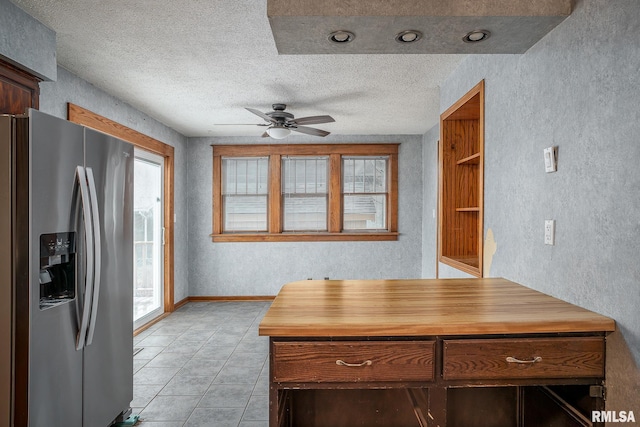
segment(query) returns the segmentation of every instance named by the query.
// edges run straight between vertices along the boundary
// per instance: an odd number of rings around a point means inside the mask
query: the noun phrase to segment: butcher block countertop
[[[614,320],[510,281],[498,278],[474,279],[358,280],[297,281],[284,285],[260,324],[259,334],[264,336],[283,337],[385,337],[455,335],[609,332],[616,330]]]

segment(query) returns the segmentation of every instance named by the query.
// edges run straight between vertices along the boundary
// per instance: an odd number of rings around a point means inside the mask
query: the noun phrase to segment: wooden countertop
[[[500,334],[608,332],[616,330],[614,320],[504,279],[487,278],[480,279],[353,280],[305,281],[294,282],[284,285],[260,324],[259,335],[285,337],[350,337]]]

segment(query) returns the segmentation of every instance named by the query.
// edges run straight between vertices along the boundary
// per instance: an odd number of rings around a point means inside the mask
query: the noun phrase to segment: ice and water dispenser
[[[75,282],[76,270],[75,259],[76,253],[75,236],[75,232],[62,232],[58,233],[44,234],[40,236],[40,271],[39,275],[40,291],[40,309],[46,309],[69,301],[75,299]]]

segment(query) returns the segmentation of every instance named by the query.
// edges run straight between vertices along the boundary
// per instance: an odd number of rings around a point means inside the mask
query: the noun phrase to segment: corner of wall
[[[56,33],[9,1],[0,1],[0,57],[12,64],[46,81],[55,81],[57,77],[56,42]]]

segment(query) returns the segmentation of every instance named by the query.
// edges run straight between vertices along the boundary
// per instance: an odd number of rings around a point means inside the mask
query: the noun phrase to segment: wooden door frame
[[[69,121],[91,128],[129,142],[137,147],[159,155],[164,158],[164,219],[165,235],[164,258],[164,310],[166,314],[175,311],[174,296],[174,174],[174,147],[157,140],[77,105],[68,102],[67,115]]]

